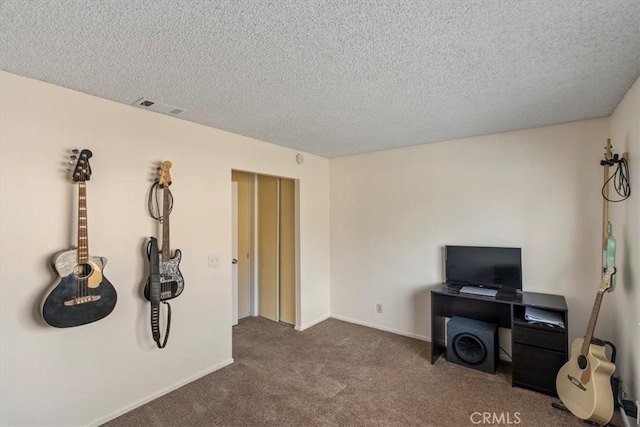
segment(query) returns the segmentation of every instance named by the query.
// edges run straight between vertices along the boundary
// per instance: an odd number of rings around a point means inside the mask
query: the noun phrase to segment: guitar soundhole
[[[579,368],[583,370],[587,367],[588,363],[586,356],[582,355],[580,355],[577,360]]]
[[[74,268],[73,273],[76,278],[81,279],[85,279],[92,275],[91,274],[93,270],[92,266],[89,264],[77,264]]]

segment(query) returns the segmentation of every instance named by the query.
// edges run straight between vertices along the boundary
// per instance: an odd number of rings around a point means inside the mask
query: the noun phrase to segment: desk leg
[[[435,364],[435,363],[445,347],[444,342],[445,344],[445,318],[443,317],[434,315],[432,310],[431,327],[431,364]]]

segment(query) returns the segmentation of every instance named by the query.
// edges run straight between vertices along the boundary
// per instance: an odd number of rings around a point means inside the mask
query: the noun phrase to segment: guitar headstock
[[[69,164],[75,164],[72,170],[72,181],[75,183],[80,182],[84,182],[90,180],[91,174],[91,168],[89,160],[92,156],[92,152],[87,149],[80,150],[74,149],[71,154]]]
[[[609,161],[613,159],[612,148],[611,139],[607,139],[607,144],[605,147],[605,160],[607,160]]]
[[[610,289],[611,287],[611,279],[614,274],[616,274],[616,267],[611,267],[607,268],[601,283],[598,291],[599,293],[603,293]]]
[[[159,169],[158,181],[160,188],[165,188],[170,186],[172,182],[170,171],[172,164],[170,161],[164,161]]]

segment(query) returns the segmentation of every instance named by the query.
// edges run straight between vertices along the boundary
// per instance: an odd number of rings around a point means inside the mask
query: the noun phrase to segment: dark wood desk
[[[459,293],[460,287],[442,285],[431,291],[431,363],[434,364],[445,348],[445,318],[460,316],[494,323],[503,328],[512,329],[512,362],[513,366],[512,385],[530,389],[552,395],[556,395],[555,378],[559,369],[568,360],[568,310],[564,296],[529,292],[523,292],[517,295],[500,292],[496,297],[488,297]],[[524,320],[525,307],[535,307],[560,313],[566,328],[552,328],[542,325],[533,325]]]

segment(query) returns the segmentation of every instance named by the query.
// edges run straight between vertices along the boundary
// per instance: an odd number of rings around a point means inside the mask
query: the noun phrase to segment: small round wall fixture
[[[296,156],[296,161],[299,165],[300,164],[304,163],[304,158],[303,154],[299,153]]]

